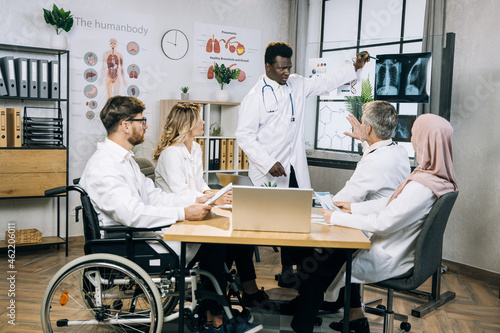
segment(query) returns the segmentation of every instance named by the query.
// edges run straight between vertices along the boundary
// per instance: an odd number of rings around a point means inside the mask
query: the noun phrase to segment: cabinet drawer
[[[62,173],[0,173],[0,197],[13,197],[36,196],[44,196],[44,191],[56,187],[66,185],[66,172]]]
[[[38,173],[49,173],[53,172],[66,173],[66,150],[46,149],[2,149],[0,152],[0,174]]]

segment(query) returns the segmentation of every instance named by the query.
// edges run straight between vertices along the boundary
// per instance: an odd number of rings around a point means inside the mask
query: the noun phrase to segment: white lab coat
[[[210,189],[203,178],[202,152],[199,143],[193,142],[191,148],[191,154],[184,144],[174,146],[170,146],[163,150],[158,159],[155,171],[155,184],[167,193],[173,193],[198,196],[202,195],[205,191]]]
[[[398,197],[386,206],[389,197],[352,204],[351,209],[354,214],[333,211],[330,222],[334,225],[356,228],[373,233],[371,239],[371,248],[367,250],[361,250],[353,260],[352,269],[352,282],[364,284],[381,281],[404,274],[413,267],[415,243],[423,222],[435,202],[436,198],[431,190],[418,182],[412,181],[406,185]],[[340,272],[326,291],[326,300],[332,301],[337,299],[339,289],[345,285],[345,271]]]
[[[101,226],[122,225],[141,228],[167,226],[185,218],[184,207],[195,204],[195,196],[184,196],[164,192],[160,189],[155,187],[153,181],[142,174],[138,165],[132,158],[133,154],[112,141],[106,138],[104,142],[98,143],[97,150],[88,161],[80,180],[80,184],[88,194],[98,215]],[[180,242],[166,242],[178,254],[180,254]],[[162,233],[145,233],[140,236],[156,236],[162,238]],[[187,257],[191,258],[195,255],[189,252]]]
[[[391,145],[392,139],[377,142],[368,147],[371,151],[364,155],[358,163],[354,172],[343,188],[333,198],[334,201],[342,201],[352,203],[374,200],[384,197],[390,197],[394,191],[410,174],[410,165],[407,152],[404,147],[396,145]]]
[[[294,74],[290,75],[287,84],[282,86],[263,75],[242,101],[239,110],[238,126],[235,134],[238,144],[249,158],[249,175],[254,185],[259,186],[267,182],[276,183],[278,187],[288,187],[289,177],[273,177],[268,172],[275,163],[279,161],[285,169],[287,176],[290,176],[290,166],[293,165],[299,187],[306,188],[311,188],[305,151],[304,130],[305,99],[310,96],[318,95],[330,92],[343,84],[356,78],[356,73],[352,64],[348,64],[335,71],[307,78]],[[265,84],[264,80],[273,87],[278,103],[277,112],[267,112],[264,105],[262,91]],[[292,103],[295,121],[291,121],[292,117]]]

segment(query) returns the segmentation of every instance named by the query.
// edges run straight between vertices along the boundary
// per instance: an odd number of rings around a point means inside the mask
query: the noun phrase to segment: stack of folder
[[[21,112],[21,108],[6,108],[0,107],[0,147],[22,147],[22,133]]]
[[[40,59],[30,59],[22,57],[15,58],[11,56],[0,57],[0,96],[27,98],[56,99],[60,99],[60,87],[59,83],[60,77],[60,70],[59,63],[56,59],[51,61]]]
[[[27,146],[63,146],[63,119],[59,109],[53,109],[58,111],[58,117],[37,117],[29,116],[28,111],[29,108],[25,108],[25,114],[23,118],[23,143]]]

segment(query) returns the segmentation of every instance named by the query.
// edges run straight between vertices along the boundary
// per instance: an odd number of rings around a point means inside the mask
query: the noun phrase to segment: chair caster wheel
[[[386,310],[386,306],[382,304],[378,304],[376,307],[378,309],[386,311],[384,310]]]
[[[321,317],[316,317],[314,325],[317,326],[322,326],[323,320]]]
[[[401,322],[400,327],[400,328],[406,332],[409,332],[411,329],[411,324],[408,322]]]

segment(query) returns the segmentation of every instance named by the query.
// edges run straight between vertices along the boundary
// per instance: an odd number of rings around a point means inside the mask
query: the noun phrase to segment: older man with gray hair
[[[407,178],[410,173],[410,166],[408,154],[405,148],[394,143],[391,138],[398,124],[398,117],[396,109],[389,103],[384,101],[373,101],[363,105],[363,115],[360,123],[353,115],[349,115],[348,119],[354,131],[343,133],[361,141],[363,148],[363,155],[351,177],[337,194],[333,196],[333,200],[354,203],[377,199],[390,196],[403,180]],[[283,255],[287,255],[293,262],[300,264],[312,256],[312,250],[301,248],[290,247],[282,249]],[[343,306],[343,289],[337,302],[324,302],[321,309],[334,312]],[[294,314],[298,302],[297,298],[281,306],[281,314]],[[299,277],[301,268],[298,264],[299,274],[294,276],[295,288],[300,285]],[[352,287],[359,289],[359,284]]]

